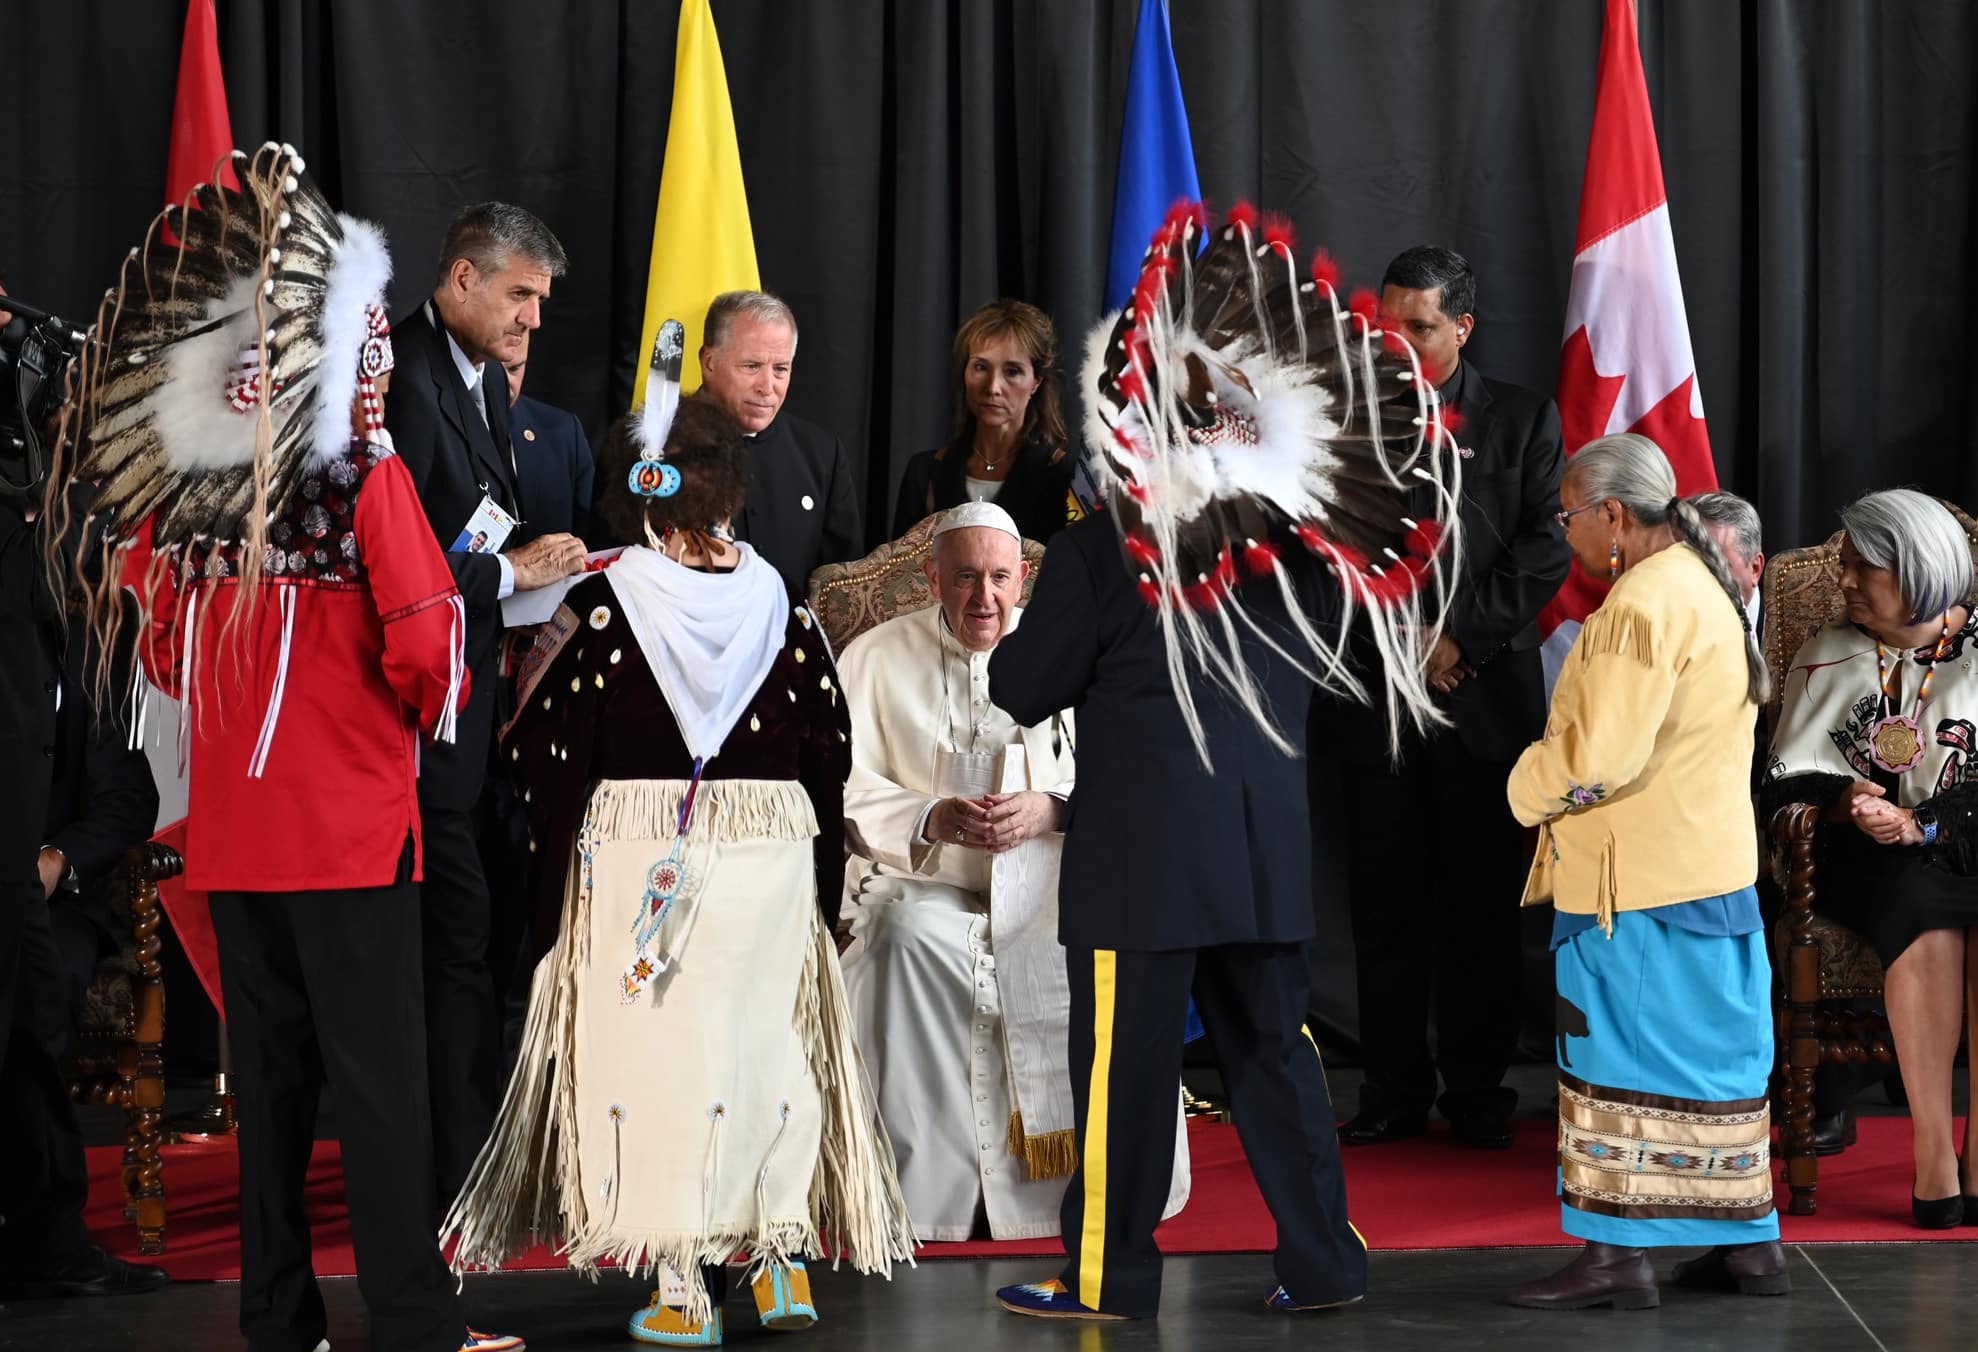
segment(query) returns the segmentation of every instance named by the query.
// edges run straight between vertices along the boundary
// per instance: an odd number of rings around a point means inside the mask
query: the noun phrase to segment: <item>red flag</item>
[[[1633,0],[1608,0],[1557,394],[1567,454],[1601,436],[1628,430],[1648,435],[1666,452],[1683,495],[1713,490],[1717,482],[1686,318],[1657,143],[1640,55]],[[1575,561],[1565,585],[1539,618],[1553,671],[1586,616],[1597,608],[1606,593],[1607,581],[1589,577]]]
[[[165,199],[167,204],[182,203],[195,184],[211,180],[215,165],[235,149],[220,61],[214,0],[189,0],[181,51],[178,82],[175,97]],[[230,187],[239,188],[230,162],[222,167],[220,181]]]

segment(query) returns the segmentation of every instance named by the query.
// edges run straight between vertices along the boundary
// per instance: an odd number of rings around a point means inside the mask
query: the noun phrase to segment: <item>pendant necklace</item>
[[[1870,729],[1870,754],[1875,766],[1899,776],[1920,763],[1925,753],[1920,721],[1939,665],[1950,645],[1951,635],[1946,612],[1941,633],[1929,666],[1922,679],[1911,714],[1906,717],[1897,711],[1896,697],[1890,693],[1891,671],[1885,646],[1878,640],[1877,655],[1882,715]],[[1899,659],[1892,671],[1895,679],[1900,681],[1901,663]]]

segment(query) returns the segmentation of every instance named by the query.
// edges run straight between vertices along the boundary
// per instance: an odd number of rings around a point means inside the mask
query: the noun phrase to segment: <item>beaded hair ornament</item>
[[[677,493],[681,485],[680,470],[664,461],[667,436],[680,404],[685,333],[683,325],[675,318],[664,321],[655,340],[647,383],[647,398],[635,425],[635,438],[641,453],[628,472],[628,488],[642,498],[668,498]]]

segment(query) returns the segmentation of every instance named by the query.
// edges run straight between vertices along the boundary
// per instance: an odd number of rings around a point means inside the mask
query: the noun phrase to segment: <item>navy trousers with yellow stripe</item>
[[[1152,1317],[1158,1310],[1162,1260],[1153,1235],[1167,1197],[1173,1164],[1173,1113],[1181,1068],[1184,1022],[1191,992],[1216,1057],[1242,1144],[1279,1234],[1274,1266],[1279,1282],[1299,1305],[1352,1300],[1366,1291],[1366,1248],[1350,1223],[1333,1113],[1319,1055],[1303,1026],[1310,986],[1305,944],[1253,944],[1158,952],[1067,948],[1071,1003],[1070,1054],[1080,1165],[1067,1186],[1060,1219],[1069,1262],[1061,1277],[1071,1295],[1087,1307],[1127,1317]]]

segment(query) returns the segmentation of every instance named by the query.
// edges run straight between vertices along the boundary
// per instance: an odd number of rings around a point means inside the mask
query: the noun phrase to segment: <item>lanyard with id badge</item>
[[[516,520],[500,507],[488,496],[484,495],[480,503],[471,515],[464,528],[449,547],[450,551],[480,554],[497,554],[517,524]]]

